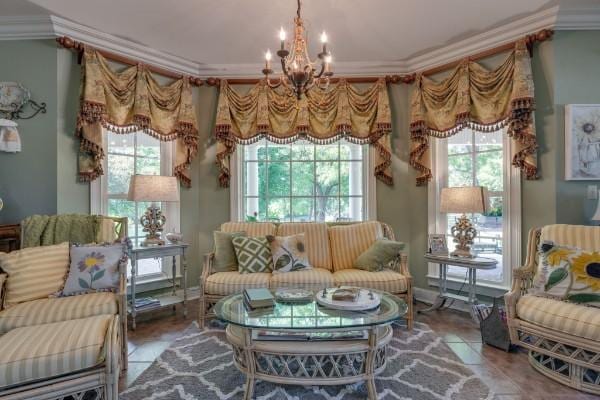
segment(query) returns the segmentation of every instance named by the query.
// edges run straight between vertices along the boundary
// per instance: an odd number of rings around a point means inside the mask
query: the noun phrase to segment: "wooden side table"
[[[10,224],[8,225],[0,225],[0,252],[9,252],[20,249],[20,237],[21,231],[20,224]]]
[[[168,307],[175,307],[176,304],[182,304],[184,318],[187,318],[187,270],[186,251],[189,246],[187,243],[168,243],[164,245],[143,247],[143,246],[134,247],[129,250],[129,254],[131,261],[131,269],[130,286],[131,294],[128,309],[128,313],[131,317],[132,323],[132,329],[136,330],[136,314],[151,311]],[[171,295],[167,296],[156,296],[160,303],[154,307],[138,310],[135,309],[136,290],[136,286],[138,270],[138,261],[142,259],[159,258],[172,257],[172,275],[173,283]],[[182,283],[183,295],[178,295],[176,291],[176,278],[177,256],[181,257]]]
[[[429,262],[435,263],[439,264],[439,294],[431,307],[419,311],[419,313],[427,312],[439,309],[443,307],[447,299],[456,299],[464,301],[472,305],[477,304],[476,289],[476,274],[478,269],[487,270],[494,269],[497,265],[497,261],[491,258],[479,257],[469,258],[438,255],[433,255],[429,253],[425,253],[424,258]],[[468,296],[464,296],[448,292],[447,289],[447,269],[448,265],[462,267],[468,269]]]

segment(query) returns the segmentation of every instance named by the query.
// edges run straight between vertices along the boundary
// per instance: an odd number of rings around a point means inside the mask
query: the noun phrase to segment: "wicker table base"
[[[377,396],[374,379],[386,366],[386,348],[392,337],[392,328],[388,325],[372,327],[368,329],[368,340],[316,341],[260,341],[252,339],[252,329],[229,324],[226,330],[227,338],[233,349],[234,363],[239,370],[246,374],[246,388],[244,400],[252,399],[255,378],[281,384],[314,385],[338,385],[366,381],[369,399],[376,400]]]

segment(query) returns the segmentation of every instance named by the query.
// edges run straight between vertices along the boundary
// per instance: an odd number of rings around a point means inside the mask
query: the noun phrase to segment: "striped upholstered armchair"
[[[514,270],[511,291],[505,295],[508,323],[512,342],[528,349],[530,363],[535,369],[554,380],[577,389],[600,395],[600,309],[531,295],[527,292],[532,288],[535,276],[538,271],[538,246],[545,241],[551,241],[557,244],[575,247],[590,251],[600,251],[600,227],[568,225],[550,225],[530,231],[525,265]]]

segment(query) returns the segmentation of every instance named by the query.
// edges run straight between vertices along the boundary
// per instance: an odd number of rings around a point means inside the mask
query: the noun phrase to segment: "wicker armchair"
[[[213,270],[214,253],[205,254],[203,270],[200,279],[200,299],[198,321],[201,328],[205,325],[206,320],[214,317],[213,307],[221,299],[234,292],[239,293],[245,289],[244,283],[235,281],[241,274],[233,273],[218,273]],[[412,278],[408,266],[408,258],[406,253],[400,253],[397,262],[389,272],[391,279],[396,279],[402,285],[395,285],[391,282],[387,282],[384,290],[380,286],[384,283],[369,282],[369,276],[364,276],[352,281],[352,285],[366,287],[383,290],[390,292],[406,301],[408,308],[405,318],[409,329],[413,328],[413,308],[412,299],[413,295]],[[308,282],[300,280],[295,282],[294,287],[303,287],[309,289],[317,289],[335,285],[346,284],[341,276],[340,271],[326,271],[321,268],[314,268],[320,271],[323,280],[319,282]],[[211,280],[215,280],[216,274],[230,274],[229,278],[225,278],[221,284],[224,286],[235,287],[230,293],[221,292],[217,293],[210,288],[215,286]],[[379,222],[384,237],[394,241],[394,233],[389,225]],[[264,287],[277,288],[275,281],[265,277]],[[281,233],[281,227],[289,223],[282,223],[274,226],[272,234]],[[351,225],[357,223],[347,222],[327,223],[327,226]],[[319,243],[324,246],[330,246],[326,230],[325,237]],[[253,223],[234,223],[237,230],[245,230],[242,225]],[[372,272],[360,271],[366,274],[380,274],[380,272]],[[358,270],[343,270],[347,273]],[[294,272],[280,275],[297,274]]]
[[[550,225],[543,228],[533,229],[529,232],[526,261],[524,266],[514,269],[511,291],[505,295],[508,325],[512,344],[517,344],[529,350],[529,362],[536,370],[556,381],[579,390],[600,395],[600,310],[591,309],[581,305],[543,298],[537,298],[527,293],[532,286],[538,265],[537,249],[540,241],[551,240],[559,244],[583,248],[589,250],[600,250],[600,227],[594,227],[567,225]]]

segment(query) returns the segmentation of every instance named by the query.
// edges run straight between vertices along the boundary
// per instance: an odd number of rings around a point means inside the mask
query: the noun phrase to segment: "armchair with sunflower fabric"
[[[536,370],[556,381],[582,391],[600,395],[600,308],[600,227],[556,224],[530,230],[525,265],[513,271],[513,284],[510,292],[505,295],[508,325],[512,342],[529,350],[529,362]]]

